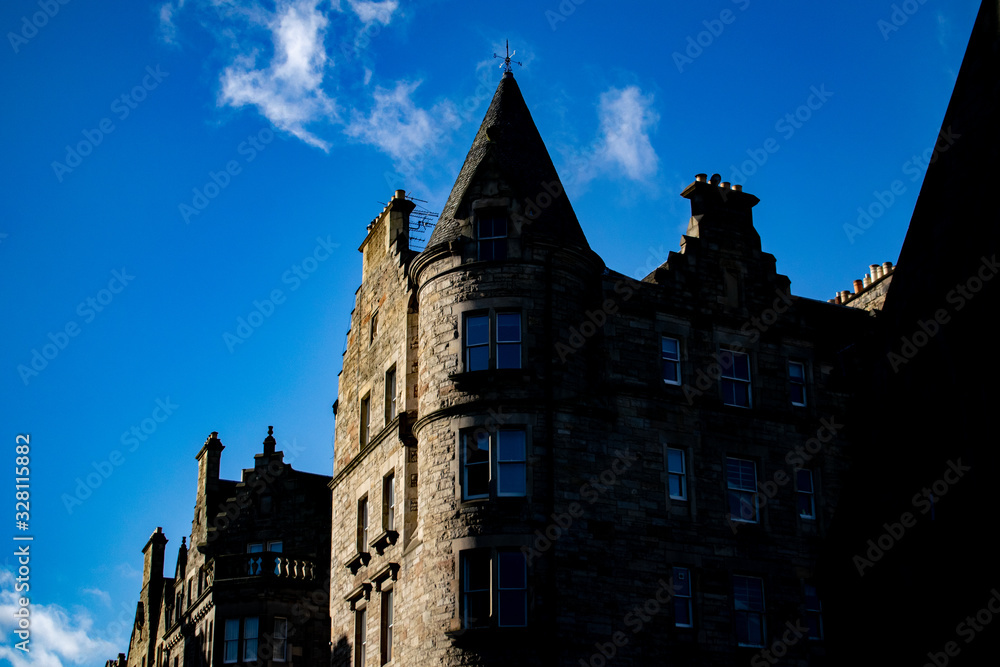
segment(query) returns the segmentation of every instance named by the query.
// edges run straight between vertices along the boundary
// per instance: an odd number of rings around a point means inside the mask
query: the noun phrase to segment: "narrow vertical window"
[[[734,599],[734,606],[737,638],[739,646],[763,647],[765,638],[765,608],[762,579],[755,577],[751,577],[735,575],[733,579]]]
[[[364,667],[366,656],[367,635],[366,626],[366,621],[367,611],[364,607],[355,611],[355,667]]]
[[[490,613],[491,565],[489,552],[484,550],[473,550],[461,553],[462,579],[461,583],[462,591],[462,603],[463,627],[468,628],[483,627],[489,625]]]
[[[240,623],[239,619],[227,619],[225,623],[224,648],[223,663],[233,663],[237,661],[238,657],[238,650],[239,628]]]
[[[758,519],[757,514],[757,491],[755,465],[753,461],[731,458],[727,458],[727,481],[730,518],[733,521],[756,523]]]
[[[801,469],[796,472],[796,489],[798,513],[801,518],[811,519],[815,519],[815,508],[813,478],[811,470]]]
[[[490,476],[490,458],[489,435],[485,430],[481,429],[472,432],[463,433],[463,499],[483,498],[489,496]]]
[[[397,417],[396,367],[394,366],[386,372],[385,379],[385,423],[387,424]]]
[[[518,551],[501,551],[497,553],[498,627],[524,627],[527,623],[527,590],[526,559],[524,554]]]
[[[797,362],[788,362],[788,371],[790,390],[791,403],[796,406],[802,406],[806,405],[805,379],[805,367],[803,363]]]
[[[368,530],[369,526],[368,515],[368,499],[367,495],[358,500],[357,537],[357,549],[358,553],[362,553],[367,552],[368,544]]]
[[[379,324],[378,319],[379,314],[377,310],[372,313],[370,320],[370,337],[369,344],[371,345],[376,337],[378,333],[378,328]]]
[[[500,369],[512,369],[521,368],[521,313],[498,313],[496,317],[497,321],[497,334],[496,367]]]
[[[273,642],[272,659],[277,662],[284,662],[287,658],[287,618],[275,617],[274,622]]]
[[[383,531],[391,531],[395,530],[395,506],[394,473],[391,473],[383,478],[383,491],[382,496],[383,510]]]
[[[370,394],[366,394],[361,400],[360,415],[359,421],[360,425],[359,437],[362,449],[368,444],[370,436]]]
[[[243,661],[257,660],[258,636],[258,617],[248,617],[244,619],[243,656]]]
[[[497,442],[497,496],[526,496],[526,435],[524,430],[514,429],[501,429],[495,435]]]
[[[485,215],[477,219],[478,259],[483,260],[501,260],[507,257],[507,218],[499,215]]]
[[[682,567],[673,567],[672,572],[674,614],[676,627],[693,627],[692,592],[689,569]]]
[[[678,385],[681,383],[680,378],[680,365],[679,340],[663,336],[661,340],[661,353],[662,373],[663,381],[668,384]]]
[[[465,359],[467,371],[485,370],[489,368],[490,346],[490,328],[488,315],[467,317],[465,321]]]
[[[720,351],[721,383],[723,404],[727,405],[750,408],[751,404],[751,383],[750,378],[749,355],[745,353],[724,349]]]
[[[381,664],[384,665],[392,660],[393,620],[393,616],[394,612],[393,607],[393,589],[382,592],[381,603]]]
[[[805,584],[806,613],[808,628],[808,637],[812,640],[823,640],[822,606],[815,586],[809,584]]]
[[[687,489],[686,470],[685,451],[678,449],[668,448],[667,457],[669,498],[679,500],[687,500]]]
[[[263,551],[263,543],[248,543],[247,547],[248,559],[248,576],[256,576],[262,574],[262,567],[263,559],[260,555]]]

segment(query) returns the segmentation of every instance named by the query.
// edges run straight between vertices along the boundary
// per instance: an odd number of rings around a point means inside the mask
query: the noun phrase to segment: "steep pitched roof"
[[[561,186],[551,187],[560,180],[512,73],[508,72],[503,76],[471,147],[458,177],[428,243],[430,247],[459,238],[470,216],[470,187],[487,168],[495,169],[509,186],[516,200],[523,207],[527,207],[526,202],[551,197],[551,203],[545,208],[537,207],[538,217],[525,216],[531,220],[530,228],[525,225],[525,232],[531,236],[590,250],[589,246],[569,201]],[[553,197],[546,185],[560,193]]]

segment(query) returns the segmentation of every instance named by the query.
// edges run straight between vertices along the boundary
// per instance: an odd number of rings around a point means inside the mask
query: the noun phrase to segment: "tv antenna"
[[[511,52],[509,48],[509,42],[505,39],[506,54],[500,67],[504,68],[504,72],[512,72],[511,64],[513,63],[523,67],[522,62],[516,61],[512,61],[512,56],[514,56],[517,51]],[[494,52],[494,58],[498,58],[503,57]]]

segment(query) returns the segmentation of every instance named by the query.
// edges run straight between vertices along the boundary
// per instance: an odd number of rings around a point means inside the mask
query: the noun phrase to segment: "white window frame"
[[[239,658],[239,647],[240,619],[226,619],[224,629],[223,658],[223,663],[228,664],[237,662]]]
[[[800,469],[795,471],[796,497],[796,507],[798,512],[798,516],[803,519],[816,520],[815,485],[815,479],[811,470],[807,469]],[[809,513],[803,513],[799,504],[802,499],[808,500],[809,506]],[[809,490],[804,490],[800,481],[800,476],[804,476],[808,481]]]
[[[491,370],[515,370],[524,368],[523,347],[523,335],[524,329],[523,314],[518,310],[506,309],[492,310],[484,312],[472,312],[463,314],[463,342],[462,346],[463,360],[463,369],[467,372],[473,372]],[[469,327],[470,322],[481,318],[486,320],[487,330],[486,341],[470,344]],[[517,318],[517,338],[500,340],[500,332],[499,319],[506,316],[512,316]],[[499,366],[501,348],[517,348],[517,366]],[[471,354],[472,350],[485,347],[487,351],[487,363],[485,368],[473,368]]]
[[[673,385],[682,385],[680,362],[681,355],[680,346],[680,340],[669,336],[661,336],[661,375],[663,375],[663,383]],[[673,365],[675,379],[671,380],[665,377],[662,369],[669,363]],[[672,341],[677,350],[671,354],[665,348],[667,341]]]
[[[733,575],[734,628],[737,632],[737,642],[739,646],[761,648],[765,646],[767,639],[766,616],[766,601],[763,583],[763,579],[759,577],[740,575]],[[749,639],[750,621],[754,616],[758,619],[760,631],[760,643],[754,643]],[[749,593],[749,586],[758,586],[760,593],[760,609],[751,609],[751,601]],[[739,626],[745,621],[748,640],[743,642],[739,638]],[[747,588],[748,594],[744,600],[739,599],[740,590],[743,586]]]
[[[243,661],[255,661],[258,659],[259,633],[259,617],[245,617],[243,620],[243,626],[242,649]],[[249,635],[252,629],[253,635]]]
[[[509,229],[510,223],[509,219],[505,214],[491,213],[488,208],[476,214],[475,228],[477,245],[476,250],[476,259],[482,261],[503,260],[507,258],[507,240],[509,236]],[[494,228],[489,236],[483,235],[482,222],[489,220]],[[483,246],[485,241],[493,250],[492,257],[483,258]],[[498,219],[503,221],[503,234],[497,235],[495,228],[495,223]],[[503,248],[503,257],[497,258],[495,250],[498,246]]]
[[[393,589],[382,590],[381,599],[380,640],[380,665],[388,664],[392,659],[392,650],[394,615],[394,602],[395,604]]]
[[[672,568],[674,599],[674,623],[675,627],[690,628],[694,626],[693,620],[693,587],[691,577],[690,568],[676,566]],[[679,621],[677,611],[681,607],[685,608],[687,617],[690,622],[684,623]],[[686,586],[682,586],[678,585],[678,581],[682,581],[686,582]]]
[[[460,551],[461,580],[460,585],[462,606],[461,611],[462,627],[467,629],[486,627],[528,627],[528,592],[529,588],[527,566],[527,559],[522,551],[511,549],[500,549],[478,548]],[[523,585],[511,586],[501,586],[500,573],[500,558],[519,558],[523,569]],[[523,600],[523,623],[512,623],[501,617],[501,598],[512,599],[516,603]],[[472,595],[486,597],[489,616],[474,625],[470,625],[469,612],[469,600]],[[470,578],[470,568],[474,565],[488,570],[487,576],[488,588],[468,589]]]
[[[724,405],[745,408],[751,408],[753,404],[752,395],[752,380],[751,361],[749,352],[742,351],[729,348],[721,348],[719,355],[721,371],[720,382],[720,387],[722,394],[722,401]],[[745,385],[746,391],[746,405],[727,400],[726,383],[730,383],[734,386]],[[746,378],[741,378],[734,373],[737,365],[736,360],[739,356],[746,359]],[[732,361],[727,368],[723,360],[725,355],[729,355]],[[735,401],[735,389],[732,399]]]
[[[288,622],[286,617],[274,617],[274,623],[272,660],[276,662],[285,662],[287,659],[287,638]]]
[[[670,499],[675,500],[688,501],[687,461],[686,460],[686,451],[682,449],[667,447],[668,494]],[[681,466],[679,471],[671,468],[671,451],[679,454]],[[675,479],[679,480],[680,490],[680,494],[674,495],[671,482]]]
[[[367,607],[360,607],[355,610],[355,658],[354,663],[355,667],[364,667],[367,656]]]
[[[804,362],[794,361],[788,361],[788,374],[791,393],[793,394],[790,397],[792,406],[807,406],[806,379],[806,368]],[[797,387],[801,392],[801,402],[795,401],[794,391]],[[796,377],[792,371],[793,367],[798,367],[801,376]]]
[[[756,461],[729,456],[726,461],[727,506],[729,505],[730,520],[735,522],[750,523],[759,523],[759,508],[758,489],[756,469]],[[753,519],[744,518],[741,511],[739,516],[733,516],[731,502],[734,493],[738,495],[741,509],[744,504],[742,500],[745,494],[749,494],[753,504]],[[753,488],[746,484],[743,479],[745,468],[743,464],[748,464],[752,466],[753,482]],[[739,462],[739,479],[734,479],[730,470],[730,461]]]
[[[482,428],[472,428],[461,431],[460,436],[461,460],[461,495],[463,501],[505,497],[518,497],[522,498],[527,496],[527,471],[528,433],[525,427],[507,426],[488,431]],[[469,473],[472,466],[487,466],[489,479],[486,493],[469,494]],[[523,440],[523,453],[519,456],[511,456],[503,451],[504,434],[516,434]],[[471,438],[476,438],[477,445],[486,442],[487,460],[468,464],[468,445]],[[511,476],[521,482],[523,491],[517,492],[503,491],[500,486]],[[485,435],[485,440],[480,438]]]

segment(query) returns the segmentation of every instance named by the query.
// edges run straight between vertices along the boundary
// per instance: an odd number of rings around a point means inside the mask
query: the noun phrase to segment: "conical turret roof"
[[[527,235],[589,250],[589,246],[543,142],[512,73],[506,72],[502,78],[466,158],[463,166],[428,243],[430,247],[470,235],[471,187],[489,169],[495,170],[509,187],[521,213],[529,222],[522,231]]]

